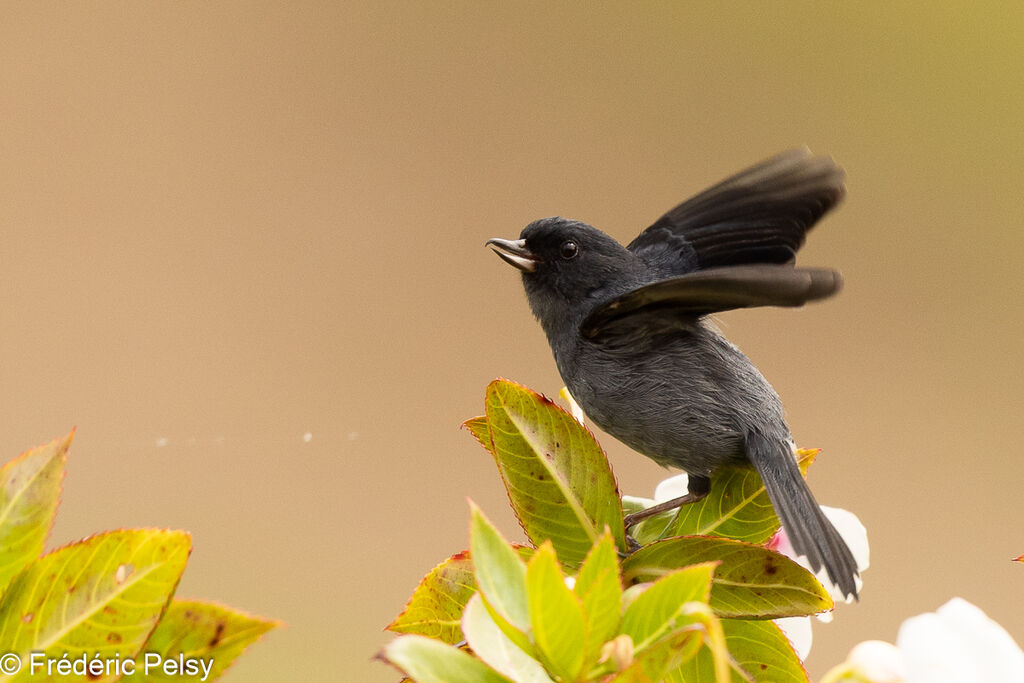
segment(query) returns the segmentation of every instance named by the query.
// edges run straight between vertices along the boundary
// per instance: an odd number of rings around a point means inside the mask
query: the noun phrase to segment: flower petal
[[[854,673],[873,683],[899,683],[906,679],[906,668],[902,653],[894,644],[877,640],[869,640],[858,644],[851,651],[846,662]]]
[[[773,620],[775,624],[783,631],[801,661],[805,660],[809,654],[813,643],[813,637],[812,626],[810,617],[786,617]]]
[[[906,659],[910,682],[949,683],[986,683],[992,681],[1014,680],[1024,669],[1024,653],[1008,633],[980,609],[961,598],[953,598],[935,613],[928,613],[908,619],[901,625],[897,642]]]
[[[657,486],[654,493],[654,498],[658,503],[668,501],[682,496],[688,494],[688,475],[685,473],[681,473],[661,481]]]

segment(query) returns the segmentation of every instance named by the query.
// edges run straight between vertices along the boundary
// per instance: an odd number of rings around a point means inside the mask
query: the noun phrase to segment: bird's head
[[[557,217],[536,220],[524,228],[518,240],[491,239],[487,243],[503,260],[521,270],[524,284],[531,308],[550,336],[552,326],[567,323],[577,324],[595,304],[638,284],[639,265],[635,256],[615,240],[599,230],[583,222]]]

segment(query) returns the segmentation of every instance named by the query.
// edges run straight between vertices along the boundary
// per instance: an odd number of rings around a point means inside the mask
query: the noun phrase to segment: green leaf
[[[146,642],[163,613],[185,567],[191,546],[189,534],[179,531],[142,529],[107,532],[67,546],[37,560],[16,576],[0,602],[0,642],[5,650],[20,654],[25,662],[28,652],[44,652],[46,657],[58,658],[66,652],[88,652],[104,659],[132,659]],[[29,668],[25,666],[18,675],[0,680],[29,680]],[[90,680],[114,680],[113,675]]]
[[[201,681],[208,683],[218,678],[248,646],[260,639],[263,634],[281,624],[277,621],[253,616],[223,606],[197,601],[185,601],[173,600],[145,646],[145,650],[136,657],[135,674],[124,677],[122,681]],[[164,660],[179,662],[195,661],[197,666],[180,667],[172,673],[161,665]],[[183,672],[195,671],[195,675],[183,675]]]
[[[403,635],[390,642],[378,656],[385,661],[391,664],[417,683],[509,683],[509,680],[466,652],[428,637],[417,635]]]
[[[587,555],[576,577],[574,592],[582,601],[585,625],[586,643],[584,648],[586,668],[596,662],[603,643],[617,635],[621,616],[622,590],[617,552],[612,537],[606,532]]]
[[[771,619],[786,616],[802,616],[832,609],[833,601],[822,585],[812,574],[792,560],[766,548],[728,539],[697,536],[666,539],[642,547],[623,561],[623,572],[626,583],[655,580],[679,567],[707,561],[721,562],[714,572],[710,604],[718,616]]]
[[[404,609],[386,629],[400,633],[414,633],[438,639],[453,645],[463,639],[460,623],[464,607],[477,589],[473,573],[473,565],[468,551],[463,551],[442,562],[424,577],[413,593]]]
[[[490,615],[479,594],[472,597],[466,605],[462,620],[462,630],[471,649],[480,659],[497,671],[507,676],[518,683],[550,683],[551,679],[538,661],[518,647],[502,630]]]
[[[526,581],[533,638],[543,662],[559,678],[565,680],[575,680],[583,667],[584,657],[585,627],[582,602],[567,586],[551,541],[546,541],[537,551],[527,565]]]
[[[463,425],[482,446],[493,454],[493,446],[491,442],[490,430],[486,416],[479,416],[465,421]]]
[[[742,671],[733,671],[732,681],[752,680],[758,683],[809,683],[809,678],[794,650],[781,630],[773,622],[726,619],[721,621],[728,649],[734,663],[740,667]],[[665,680],[670,683],[713,680],[713,663],[710,651],[703,647],[696,656],[671,673]]]
[[[414,633],[438,639],[454,645],[463,639],[460,623],[463,609],[472,595],[478,591],[469,550],[454,555],[437,566],[422,579],[404,609],[386,629],[398,633]],[[513,549],[524,562],[532,556],[534,548],[513,544]]]
[[[733,659],[757,682],[788,683],[809,683],[808,675],[789,641],[777,625],[769,621],[722,620],[729,651]]]
[[[686,609],[688,603],[695,602],[707,604],[711,588],[711,579],[717,563],[710,562],[691,566],[670,572],[656,581],[629,604],[623,616],[621,631],[632,638],[638,652],[667,636],[695,622]]]
[[[488,606],[494,610],[500,626],[506,624],[524,634],[529,632],[530,618],[526,592],[526,566],[515,549],[510,545],[471,500],[471,517],[470,544],[476,582]],[[521,643],[515,635],[506,631],[508,636]]]
[[[737,465],[721,468],[712,479],[711,490],[707,496],[698,502],[682,506],[675,517],[662,529],[657,529],[653,519],[648,521],[649,527],[643,531],[646,537],[653,533],[656,537],[698,535],[712,535],[759,544],[766,542],[779,529],[779,522],[760,477],[751,465]],[[799,465],[804,474],[818,453],[818,449],[811,450],[799,449],[798,454]]]
[[[74,435],[74,430],[65,437],[28,451],[4,465],[0,472],[0,593],[13,577],[39,556],[51,527],[58,506],[68,450]]]
[[[614,571],[617,575],[619,568],[618,554],[611,535],[607,531],[589,551],[579,569],[576,576],[574,591],[581,597],[594,589],[595,584],[606,571]]]
[[[486,410],[492,451],[507,489],[514,510],[528,536],[535,545],[551,540],[563,565],[577,566],[608,525],[619,548],[625,549],[625,538],[620,501],[616,484],[604,453],[591,434],[568,413],[548,399],[526,388],[506,380],[496,380],[489,385],[486,397]],[[466,426],[483,442],[478,421],[472,420]]]

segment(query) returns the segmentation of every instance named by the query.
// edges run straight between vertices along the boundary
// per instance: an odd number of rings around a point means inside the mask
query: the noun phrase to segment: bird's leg
[[[690,475],[688,483],[688,491],[685,495],[655,505],[635,513],[628,515],[624,518],[624,524],[627,530],[644,520],[663,512],[675,509],[687,504],[699,501],[709,494],[711,483],[709,477],[697,475]]]

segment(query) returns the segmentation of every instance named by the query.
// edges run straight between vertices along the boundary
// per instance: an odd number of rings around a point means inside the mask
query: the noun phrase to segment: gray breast
[[[727,462],[743,459],[742,435],[751,428],[768,437],[789,438],[777,394],[760,373],[738,349],[708,325],[698,325],[688,334],[677,334],[667,338],[638,338],[630,348],[610,348],[582,339],[575,350],[575,373],[562,375],[571,393],[592,421],[625,444],[665,466],[678,467],[692,473],[709,474]]]

